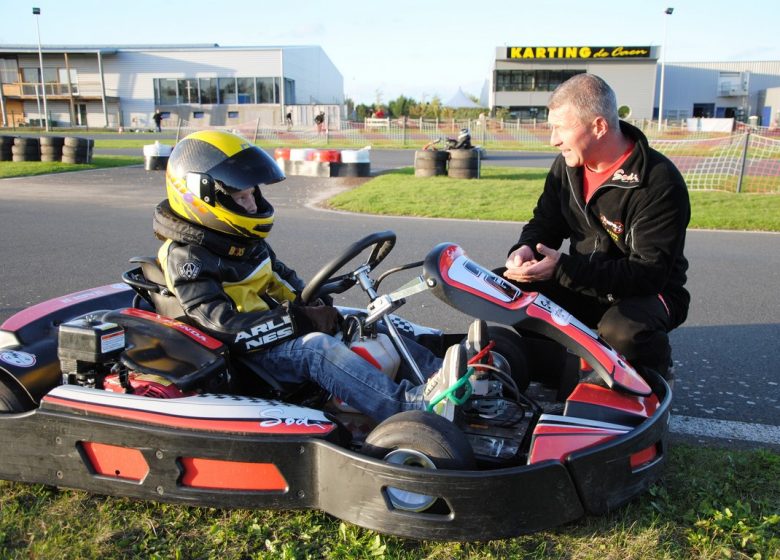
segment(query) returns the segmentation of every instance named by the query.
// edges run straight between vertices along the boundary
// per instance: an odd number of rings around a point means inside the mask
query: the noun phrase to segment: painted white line
[[[670,429],[672,433],[727,439],[732,439],[753,442],[780,445],[780,426],[776,426],[735,421],[718,420],[676,415],[671,414]]]

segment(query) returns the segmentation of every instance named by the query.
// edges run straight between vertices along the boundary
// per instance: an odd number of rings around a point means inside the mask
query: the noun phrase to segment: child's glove
[[[325,305],[313,306],[304,306],[294,305],[289,308],[299,336],[311,332],[321,332],[333,335],[340,331],[343,319],[339,312],[333,307]]]

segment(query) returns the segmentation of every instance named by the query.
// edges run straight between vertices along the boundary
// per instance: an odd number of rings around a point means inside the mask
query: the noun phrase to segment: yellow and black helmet
[[[271,230],[274,218],[274,209],[262,195],[258,186],[279,182],[285,179],[284,174],[269,155],[240,136],[223,131],[207,130],[188,135],[175,146],[169,158],[166,174],[167,197],[174,213],[191,222],[220,233],[249,238],[265,238]],[[229,195],[247,189],[253,189],[257,209],[256,213],[249,214]]]

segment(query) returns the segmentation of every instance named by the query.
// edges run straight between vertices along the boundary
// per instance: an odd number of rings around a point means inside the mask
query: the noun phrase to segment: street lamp
[[[45,90],[45,86],[43,64],[42,52],[40,36],[39,18],[36,17],[36,23],[38,43],[38,49],[40,69],[40,75],[42,98],[43,96],[44,114],[45,130],[49,132],[49,126],[46,94]],[[40,8],[36,7],[32,7],[32,12],[34,16],[40,16]]]
[[[668,18],[664,18],[664,38],[662,46],[661,61],[661,77],[660,81],[659,104],[658,127],[659,132],[662,128],[663,118],[663,105],[664,91],[665,69],[666,48],[667,38],[667,22]],[[671,16],[674,9],[673,7],[669,7],[664,11],[665,15]]]

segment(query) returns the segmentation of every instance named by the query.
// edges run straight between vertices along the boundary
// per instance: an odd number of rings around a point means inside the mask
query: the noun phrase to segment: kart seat
[[[155,257],[141,256],[131,258],[128,262],[140,265],[139,269],[135,269],[124,274],[124,280],[143,295],[153,306],[156,312],[167,317],[187,321],[185,312],[178,300],[168,288],[165,279],[160,263]]]
[[[222,343],[199,331],[182,323],[159,317],[153,313],[131,309],[108,311],[102,320],[120,325],[125,329],[125,347],[120,356],[120,361],[131,370],[139,373],[159,376],[174,383],[183,390],[188,390],[192,387],[224,383],[227,376],[226,348]]]

